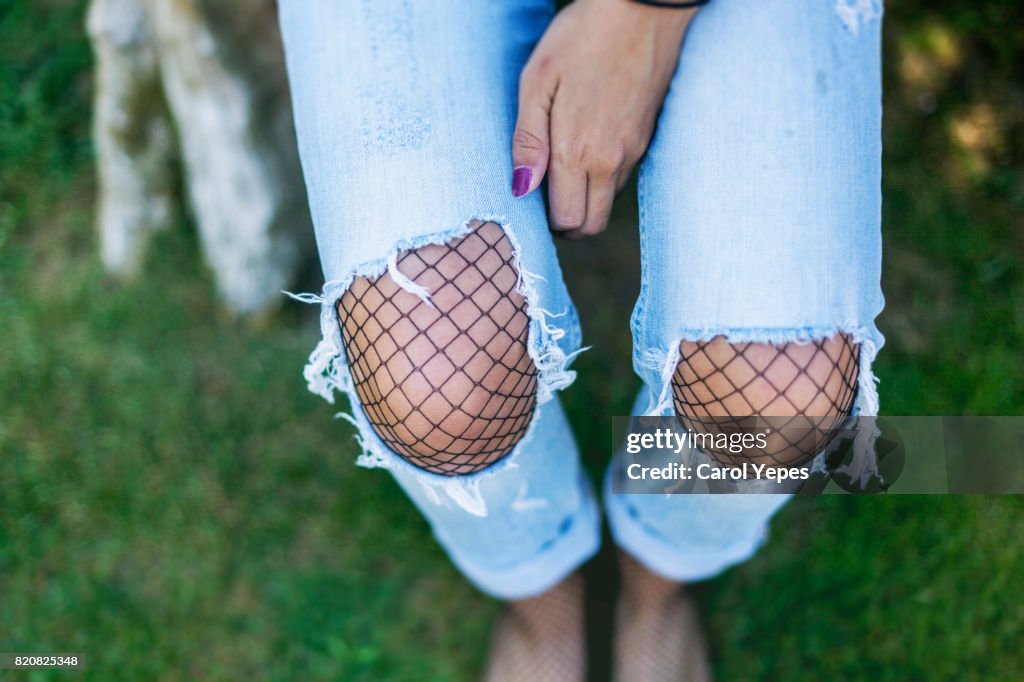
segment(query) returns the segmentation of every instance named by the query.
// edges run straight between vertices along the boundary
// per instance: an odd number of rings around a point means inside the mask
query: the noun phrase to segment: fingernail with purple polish
[[[512,193],[514,197],[523,197],[529,190],[532,177],[532,169],[527,166],[519,166],[514,169],[512,183]]]

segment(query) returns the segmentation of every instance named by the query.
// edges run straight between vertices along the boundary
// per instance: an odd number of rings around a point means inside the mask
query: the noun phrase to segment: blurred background
[[[477,677],[497,603],[476,593],[450,566],[425,524],[384,471],[356,470],[352,427],[332,417],[336,410],[306,390],[300,371],[319,334],[316,308],[288,302],[278,310],[242,318],[227,311],[182,181],[166,185],[174,205],[169,228],[155,231],[133,278],[112,277],[102,265],[96,225],[98,185],[91,125],[96,80],[82,2],[39,1],[0,4],[0,353],[0,652],[81,652],[90,667],[80,672],[0,673],[1,679],[180,680],[471,680]],[[890,2],[885,22],[884,209],[886,310],[878,322],[888,341],[876,364],[884,415],[1021,415],[1024,411],[1024,10],[1018,1]],[[752,561],[696,587],[720,679],[1021,679],[1024,674],[1024,577],[1020,529],[1024,504],[1016,497],[832,497],[794,501],[776,517],[770,542]],[[627,414],[638,383],[631,370],[627,319],[639,287],[635,197],[626,194],[618,203],[613,226],[597,239],[558,245],[591,349],[577,360],[579,379],[563,396],[591,473],[600,472],[612,448],[605,430],[584,427],[602,415]],[[589,603],[595,679],[602,679],[616,578],[608,548],[586,569],[594,589]],[[300,258],[293,290],[317,290],[320,274]]]

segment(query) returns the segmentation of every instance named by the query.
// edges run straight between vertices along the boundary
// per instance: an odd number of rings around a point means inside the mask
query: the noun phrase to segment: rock
[[[244,314],[263,313],[281,304],[280,290],[289,286],[312,249],[312,233],[299,164],[274,4],[266,0],[92,0],[87,24],[97,59],[94,130],[99,174],[99,227],[103,264],[112,272],[127,276],[139,274],[149,235],[173,224],[175,172],[181,168],[182,183],[200,236],[204,257],[212,269],[222,301],[233,311]]]

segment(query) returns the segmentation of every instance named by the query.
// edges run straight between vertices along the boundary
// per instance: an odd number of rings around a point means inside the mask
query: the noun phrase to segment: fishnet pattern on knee
[[[485,223],[466,236],[445,245],[431,245],[401,254],[396,262],[401,273],[430,292],[431,306],[397,285],[389,274],[356,280],[338,302],[339,321],[355,388],[365,413],[374,430],[391,449],[415,465],[436,473],[458,475],[481,470],[507,454],[523,435],[532,417],[536,400],[537,370],[527,352],[528,318],[525,299],[514,290],[518,280],[511,244],[501,228],[493,223]]]
[[[721,335],[707,342],[681,342],[680,360],[672,381],[675,410],[684,426],[697,433],[726,433],[749,432],[756,423],[767,424],[771,431],[766,448],[751,448],[740,454],[719,448],[703,448],[722,463],[738,464],[743,462],[764,463],[792,466],[821,452],[828,444],[852,409],[857,387],[859,348],[845,333],[805,344],[790,343],[779,346],[753,343],[730,344]]]

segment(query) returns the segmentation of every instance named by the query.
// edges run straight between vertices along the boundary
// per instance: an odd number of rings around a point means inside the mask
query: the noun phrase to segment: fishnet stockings
[[[398,271],[429,291],[433,307],[397,285],[389,274],[355,280],[336,305],[347,357],[359,399],[372,428],[391,449],[415,465],[439,474],[460,475],[481,470],[507,454],[524,434],[535,408],[537,370],[527,352],[528,319],[525,299],[514,290],[518,279],[511,244],[501,228],[493,223],[482,223],[466,236],[444,245],[430,245],[399,255]]]
[[[586,664],[584,613],[584,581],[578,573],[574,573],[559,584],[537,597],[508,602],[495,625],[484,677],[485,682],[579,682],[584,679]]]
[[[706,642],[696,604],[683,584],[665,579],[652,573],[624,552],[619,551],[621,587],[616,614],[614,642],[614,682],[675,682],[680,680],[706,682],[711,679]]]
[[[753,343],[730,344],[721,335],[707,342],[681,342],[680,360],[672,381],[675,411],[685,426],[696,433],[725,433],[750,432],[757,416],[772,429],[765,448],[751,448],[739,454],[720,448],[704,448],[708,453],[723,463],[762,462],[791,466],[822,451],[851,411],[857,387],[859,348],[845,333],[806,344],[791,343],[779,346]]]

